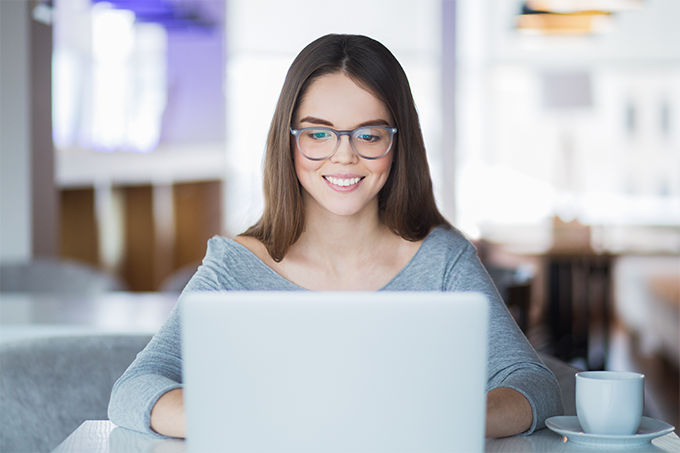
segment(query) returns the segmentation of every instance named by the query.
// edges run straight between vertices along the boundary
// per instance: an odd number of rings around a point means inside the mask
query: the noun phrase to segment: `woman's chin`
[[[345,218],[358,218],[368,214],[369,213],[374,214],[377,210],[377,200],[373,200],[366,202],[348,202],[349,200],[345,202],[338,202],[336,199],[331,202],[317,202],[317,208],[330,215]]]

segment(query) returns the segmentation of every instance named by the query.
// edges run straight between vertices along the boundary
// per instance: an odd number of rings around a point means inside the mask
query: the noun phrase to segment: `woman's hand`
[[[185,438],[185,416],[183,400],[183,390],[179,388],[170,391],[164,394],[158,399],[151,412],[150,421],[151,429],[162,435],[180,438]]]
[[[486,433],[486,437],[506,437],[524,432],[530,428],[533,420],[532,409],[527,399],[517,391],[507,388],[497,388],[487,393]],[[182,389],[174,389],[161,396],[154,406],[151,413],[151,428],[157,433],[172,437],[185,438],[185,418]]]
[[[531,406],[528,400],[520,393],[515,390],[507,388],[496,388],[487,393],[486,426],[486,437],[493,438],[506,437],[525,432],[531,427],[533,420],[533,415]]]

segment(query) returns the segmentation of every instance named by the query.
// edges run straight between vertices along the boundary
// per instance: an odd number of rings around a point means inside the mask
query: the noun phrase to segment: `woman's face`
[[[297,176],[303,188],[303,198],[308,209],[314,205],[337,215],[350,216],[378,208],[377,196],[389,176],[395,144],[388,154],[381,158],[374,160],[363,159],[354,153],[350,145],[348,136],[341,136],[339,145],[336,151],[331,157],[321,161],[312,161],[301,155],[293,139],[294,159]],[[371,125],[395,127],[393,120],[386,105],[371,93],[358,85],[342,72],[321,76],[310,85],[293,119],[293,129],[317,126],[329,127],[336,130],[352,130],[361,126]]]

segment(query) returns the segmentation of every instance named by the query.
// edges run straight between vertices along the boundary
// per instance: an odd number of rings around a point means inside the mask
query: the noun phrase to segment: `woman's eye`
[[[376,135],[368,134],[361,134],[356,137],[359,139],[359,140],[367,142],[374,142],[380,139],[380,137]]]
[[[311,139],[318,140],[326,139],[330,137],[330,133],[326,131],[310,131],[309,135]]]

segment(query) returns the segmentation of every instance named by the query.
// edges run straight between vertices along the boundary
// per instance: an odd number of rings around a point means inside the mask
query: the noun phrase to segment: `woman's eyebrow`
[[[390,127],[390,126],[389,122],[383,119],[374,119],[376,120],[372,120],[361,123],[355,127],[374,126],[383,126]]]
[[[315,124],[324,125],[331,127],[333,126],[333,123],[329,122],[329,121],[314,117],[309,116],[302,118],[300,121],[301,123],[304,122]]]
[[[383,126],[390,127],[389,122],[384,119],[375,119],[373,120],[365,121],[355,126],[355,128],[363,127],[368,126]],[[314,117],[308,116],[301,119],[300,122],[305,122],[314,124],[325,125],[330,127],[334,127],[333,123],[326,120]]]

